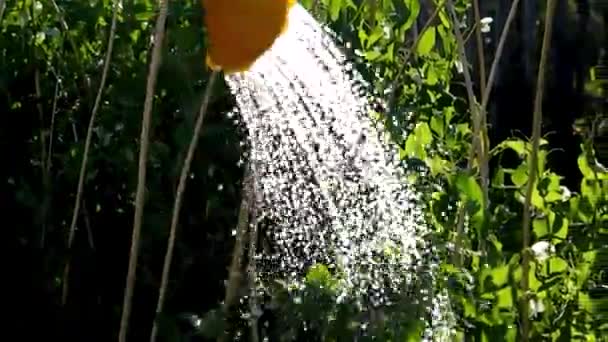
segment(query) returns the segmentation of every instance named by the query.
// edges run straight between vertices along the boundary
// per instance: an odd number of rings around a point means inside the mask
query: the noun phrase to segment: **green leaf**
[[[594,175],[593,169],[589,166],[587,158],[585,154],[586,153],[581,153],[578,158],[577,161],[579,168],[579,169],[585,178],[589,178],[591,179],[595,178]]]
[[[496,298],[497,300],[496,305],[500,308],[506,308],[510,309],[514,307],[513,306],[512,290],[510,286],[501,289],[496,292]]]
[[[537,171],[539,175],[541,175],[545,172],[546,160],[548,153],[546,150],[539,150],[537,154]]]
[[[425,56],[429,54],[434,47],[435,43],[436,30],[434,26],[430,27],[423,32],[417,47],[417,52],[419,56]]]
[[[469,125],[470,124],[464,123],[458,123],[460,124],[456,124],[456,132],[461,135],[461,138],[463,138],[467,136],[471,133],[471,129]]]
[[[473,176],[460,173],[456,177],[456,186],[462,198],[468,202],[467,204],[468,210],[471,214],[472,223],[476,230],[480,231],[483,226],[483,195],[481,187]],[[473,207],[469,206],[473,204]]]
[[[548,259],[548,266],[550,270],[550,274],[553,275],[564,272],[568,269],[568,263],[564,260],[558,257],[554,256]]]
[[[443,49],[444,52],[449,55],[453,53],[456,44],[454,36],[451,29],[447,29],[442,26],[437,26],[437,33],[439,34]],[[453,61],[450,61],[447,68],[452,70],[453,66]]]
[[[562,199],[562,194],[556,191],[551,191],[543,198],[548,202],[554,202],[561,201]]]
[[[508,265],[503,265],[492,269],[491,273],[494,285],[497,287],[501,287],[508,283],[508,275],[509,269]]]
[[[133,44],[137,43],[141,35],[141,31],[136,29],[135,28],[129,35]]]
[[[399,159],[402,160],[406,159],[409,155],[408,156],[407,146],[407,142],[406,140],[406,144],[405,148],[399,148]]]
[[[597,257],[598,251],[599,250],[595,249],[593,250],[587,251],[582,253],[582,257],[585,262],[589,263],[593,263],[595,262]]]
[[[555,212],[550,212],[548,216],[550,226],[553,237],[557,238],[563,241],[566,239],[568,233],[569,221],[567,218],[560,214],[556,214]]]
[[[446,169],[446,166],[449,162],[436,155],[431,158],[426,160],[426,162],[430,169],[432,175],[435,176],[441,173]]]
[[[436,71],[432,64],[428,67],[426,74],[427,75],[426,79],[426,83],[430,86],[436,85],[438,83],[439,79]]]
[[[473,176],[460,173],[456,179],[456,185],[459,191],[464,195],[480,204],[482,203],[482,190],[480,186]]]
[[[404,24],[401,28],[401,30],[405,31],[411,28],[411,27],[417,19],[420,12],[420,5],[419,0],[405,0],[405,4],[407,8],[409,11],[409,15],[406,22]]]
[[[35,36],[35,45],[40,45],[45,41],[46,35],[44,32],[38,32]]]
[[[417,158],[422,160],[426,159],[426,153],[423,146],[420,143],[416,135],[417,134],[410,134],[406,140],[404,152],[407,157],[413,158]]]
[[[507,139],[499,144],[491,151],[491,155],[495,156],[506,149],[510,149],[517,153],[520,158],[524,158],[527,154],[528,155],[531,149],[531,144],[523,140],[519,139]],[[539,146],[543,146],[548,144],[547,140],[543,139],[540,139]],[[541,157],[539,160],[543,158]]]
[[[533,220],[533,231],[537,239],[542,239],[548,235],[550,234],[546,218],[537,218]]]
[[[310,285],[321,287],[321,288],[332,289],[337,285],[337,281],[331,274],[326,266],[322,264],[316,264],[311,267],[307,273],[306,278],[306,283]]]
[[[498,152],[502,151],[506,149],[510,149],[514,151],[521,157],[523,157],[526,153],[526,145],[525,141],[521,140],[510,139],[502,142],[495,148],[496,152]]]
[[[594,308],[593,301],[588,294],[583,292],[579,292],[578,295],[578,304],[580,307],[588,312],[593,312]]]
[[[505,174],[505,170],[503,168],[499,168],[492,179],[492,186],[495,187],[499,187],[504,185]]]
[[[381,25],[377,25],[367,38],[367,40],[365,46],[368,49],[381,39],[384,34],[384,31],[382,26]]]
[[[442,24],[445,28],[449,29],[451,28],[451,24],[448,15],[447,15],[445,10],[441,10],[438,14]]]
[[[312,8],[312,6],[315,2],[315,0],[299,0],[300,5],[301,5],[308,10],[311,10]]]
[[[365,51],[365,59],[371,62],[376,60],[383,55],[382,54],[380,51],[376,50]]]
[[[520,164],[517,169],[514,170],[511,174],[511,180],[514,184],[515,186],[520,187],[521,187],[526,184],[526,183],[528,179],[527,170],[527,166],[524,164]]]
[[[537,291],[543,283],[538,280],[534,271],[536,267],[536,262],[530,261],[530,270],[528,280],[529,278],[529,289],[532,291]],[[523,271],[521,265],[513,266],[513,280],[517,282],[521,281],[523,275]],[[513,260],[513,258],[510,262],[510,265]]]
[[[426,122],[422,122],[417,125],[414,131],[414,135],[415,134],[418,141],[421,145],[425,146],[431,143],[433,139],[431,131],[427,123]]]
[[[448,106],[450,107],[445,107],[443,110],[444,120],[447,125],[449,125],[450,124],[455,112],[455,108],[452,106]]]
[[[337,21],[339,17],[341,8],[342,6],[342,0],[325,0],[326,4],[327,5],[329,6],[329,11],[330,17],[332,21]],[[329,3],[328,5],[327,3],[328,1]]]
[[[603,195],[602,190],[600,186],[600,182],[590,179],[583,179],[581,182],[581,195],[588,200],[590,205],[594,208],[596,207],[599,201]]]
[[[435,116],[432,116],[430,122],[430,127],[432,131],[440,137],[442,138],[444,135],[444,128],[443,119],[439,117]]]
[[[529,287],[531,291],[536,291],[542,286],[542,282],[536,277],[536,272],[532,271],[535,269],[535,262],[530,262],[530,266],[529,279]]]
[[[544,210],[546,206],[543,198],[540,194],[536,186],[536,182],[535,185],[532,190],[531,203],[533,206],[539,209]]]
[[[427,159],[426,158],[426,153],[425,148],[432,142],[433,138],[431,131],[427,123],[423,122],[417,125],[411,134],[407,137],[405,145],[405,155],[409,157],[416,158],[423,160]]]

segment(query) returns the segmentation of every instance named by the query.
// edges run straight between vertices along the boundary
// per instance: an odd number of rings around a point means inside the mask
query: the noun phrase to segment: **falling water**
[[[353,69],[326,30],[299,5],[291,9],[288,29],[248,72],[227,77],[227,81],[236,98],[240,114],[248,130],[251,149],[249,156],[256,182],[259,209],[257,214],[272,223],[271,236],[276,252],[261,255],[260,266],[295,279],[312,264],[323,263],[341,271],[346,282],[343,287],[346,295],[361,298],[372,305],[390,305],[391,293],[402,291],[404,284],[412,283],[418,274],[432,271],[426,255],[432,253],[423,238],[427,232],[418,196],[404,179],[403,168],[381,129],[375,126],[371,118],[365,83]],[[431,293],[422,293],[428,302],[435,302]]]

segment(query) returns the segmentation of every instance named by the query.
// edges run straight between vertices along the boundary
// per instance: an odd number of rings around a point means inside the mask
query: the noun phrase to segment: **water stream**
[[[290,12],[289,27],[268,52],[259,59],[248,72],[229,76],[227,81],[237,100],[239,114],[247,127],[251,149],[248,157],[254,174],[260,215],[272,223],[271,238],[275,246],[272,253],[261,253],[259,264],[262,272],[279,273],[295,280],[312,264],[322,263],[345,274],[344,296],[354,296],[371,305],[391,305],[392,294],[415,282],[421,274],[429,275],[433,268],[428,257],[432,250],[424,238],[428,230],[424,223],[421,203],[415,191],[404,179],[403,165],[382,130],[371,120],[367,86],[348,61],[325,28],[297,4]],[[420,295],[431,304],[429,309],[439,313],[437,301],[427,286]]]

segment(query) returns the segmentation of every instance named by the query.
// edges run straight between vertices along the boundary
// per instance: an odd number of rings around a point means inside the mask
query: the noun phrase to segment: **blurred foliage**
[[[466,98],[453,89],[462,79],[452,23],[445,9],[441,9],[424,32],[413,30],[412,24],[417,18],[419,29],[440,2],[405,1],[401,2],[381,1],[322,0],[324,6],[313,7],[350,45],[353,59],[365,68],[364,73],[388,102],[387,111],[376,113],[376,117],[388,128],[410,170],[410,179],[416,182],[427,204],[428,222],[435,228],[438,251],[443,251],[436,291],[447,289],[455,313],[452,340],[488,340],[521,341],[519,302],[524,295],[521,291],[522,215],[531,143],[515,137],[495,144],[490,157],[494,166],[490,182],[490,206],[486,212],[482,210],[482,190],[477,167],[467,168],[472,134]],[[532,340],[569,341],[574,340],[597,341],[608,334],[605,263],[608,252],[608,171],[597,161],[591,136],[583,136],[578,164],[582,178],[579,189],[568,189],[560,183],[564,179],[550,169],[547,158],[552,151],[548,140],[543,140],[539,153],[538,176],[532,195],[532,247],[524,253],[532,253],[529,297],[532,325],[528,338]],[[457,234],[458,203],[465,203],[465,234]],[[520,161],[514,166],[502,167],[503,156]],[[465,14],[468,3],[455,4],[456,13]],[[462,255],[460,262],[455,262],[456,247]],[[407,336],[420,336],[415,329],[407,331]],[[416,39],[420,41],[413,52],[408,51]],[[394,93],[398,94],[395,104],[389,102]],[[399,321],[407,326],[411,318]],[[592,76],[588,84],[598,83]],[[404,77],[394,82],[399,73]],[[599,110],[596,115],[606,115]]]
[[[11,328],[26,340],[44,331],[47,338],[106,341],[116,338],[130,242],[140,123],[156,3],[148,0],[122,1],[110,71],[94,132],[81,216],[73,249],[67,251],[66,242],[88,120],[99,85],[112,14],[111,0],[8,0],[0,11],[0,108],[4,119],[0,127],[0,150],[5,160],[0,171],[0,204],[5,211],[3,228],[12,262],[6,275],[9,287]],[[461,78],[452,21],[444,8],[424,32],[419,32],[439,1],[301,0],[302,4],[333,30],[356,67],[373,86],[372,94],[387,104],[372,115],[387,128],[424,199],[427,222],[434,228],[433,240],[441,254],[440,276],[433,280],[423,279],[410,292],[401,294],[390,308],[367,309],[351,298],[341,296],[342,275],[316,264],[300,286],[278,282],[264,285],[264,312],[260,317],[260,330],[271,340],[342,341],[347,340],[420,341],[430,317],[418,295],[423,291],[447,291],[455,313],[452,340],[485,341],[518,341],[521,264],[521,213],[531,144],[515,137],[496,144],[490,156],[497,166],[492,173],[489,210],[481,209],[481,187],[476,168],[466,171],[472,134],[466,100],[456,89]],[[567,189],[545,160],[552,151],[549,140],[541,145],[538,177],[532,199],[533,260],[530,281],[532,320],[531,341],[598,341],[608,334],[606,287],[608,280],[604,266],[608,252],[608,173],[596,160],[592,143],[582,141],[578,166],[583,178],[579,189]],[[214,340],[228,323],[220,309],[240,200],[245,130],[237,120],[226,115],[235,104],[224,84],[217,86],[194,161],[185,199],[165,311],[159,321],[162,341]],[[146,209],[131,334],[131,340],[146,340],[152,321],[177,179],[208,75],[204,66],[205,36],[200,2],[171,0],[163,58],[154,105]],[[62,270],[68,255],[74,260],[68,304],[60,307]],[[466,203],[466,222],[463,235],[456,235],[458,203]],[[470,12],[468,0],[454,1],[458,16]],[[501,167],[502,157],[509,154],[520,162],[515,166]],[[246,319],[228,321],[245,337]],[[462,264],[452,263],[456,244],[463,255]],[[33,315],[41,316],[38,329],[31,329]],[[417,36],[421,36],[415,51],[410,51]],[[488,241],[482,250],[479,241]]]
[[[58,338],[91,339],[90,332],[93,327],[100,333],[93,338],[102,341],[114,340],[118,325],[130,240],[137,167],[138,141],[151,38],[156,12],[155,1],[127,1],[121,5],[109,75],[95,126],[84,190],[84,207],[78,222],[74,250],[66,250],[67,232],[73,207],[86,130],[101,76],[112,14],[112,1],[7,1],[0,24],[0,100],[4,121],[0,128],[1,150],[7,161],[2,168],[2,203],[7,203],[4,227],[13,246],[13,257],[23,262],[23,269],[15,270],[14,283],[28,286],[14,289],[18,300],[15,329],[28,332],[29,321],[25,317],[35,310],[49,317],[48,330],[56,333]],[[172,1],[163,58],[154,105],[145,214],[132,334],[134,340],[147,335],[152,320],[176,185],[208,74],[204,66],[205,46],[201,4],[188,1]],[[232,246],[231,230],[236,221],[241,186],[244,131],[240,124],[225,115],[233,106],[233,101],[223,84],[215,92],[193,165],[185,200],[167,306],[167,315],[175,322],[179,313],[212,309],[223,295],[224,280]],[[69,254],[74,260],[68,304],[64,309],[59,306],[63,268]],[[34,298],[44,298],[37,302],[30,302]]]

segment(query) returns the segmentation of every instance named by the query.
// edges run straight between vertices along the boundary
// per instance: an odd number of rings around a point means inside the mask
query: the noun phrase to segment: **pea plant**
[[[440,276],[436,284],[437,292],[447,289],[455,318],[451,338],[470,341],[505,340],[595,341],[606,335],[608,328],[605,312],[607,301],[601,298],[607,277],[601,266],[607,252],[608,214],[608,172],[598,163],[591,139],[582,138],[578,166],[582,178],[579,189],[569,189],[562,184],[563,178],[548,166],[547,158],[552,152],[549,137],[512,138],[489,145],[483,97],[478,101],[471,93],[459,95],[455,85],[461,80],[472,82],[463,65],[467,65],[462,40],[474,35],[475,27],[461,33],[459,18],[474,11],[476,4],[469,1],[433,1],[426,4],[433,12],[420,27],[421,2],[415,0],[392,2],[383,1],[326,0],[304,2],[311,11],[349,42],[351,57],[365,76],[372,79],[376,92],[384,101],[384,110],[372,114],[390,133],[410,171],[410,178],[425,197],[427,223],[435,229],[434,243],[442,246]],[[401,328],[380,324],[390,341],[398,331],[415,340],[420,338],[421,326],[401,317]],[[548,1],[546,22],[550,22],[552,4]],[[319,269],[312,269],[310,275],[318,275]],[[518,161],[506,166],[505,159]],[[545,27],[546,35],[551,33],[550,25]]]

